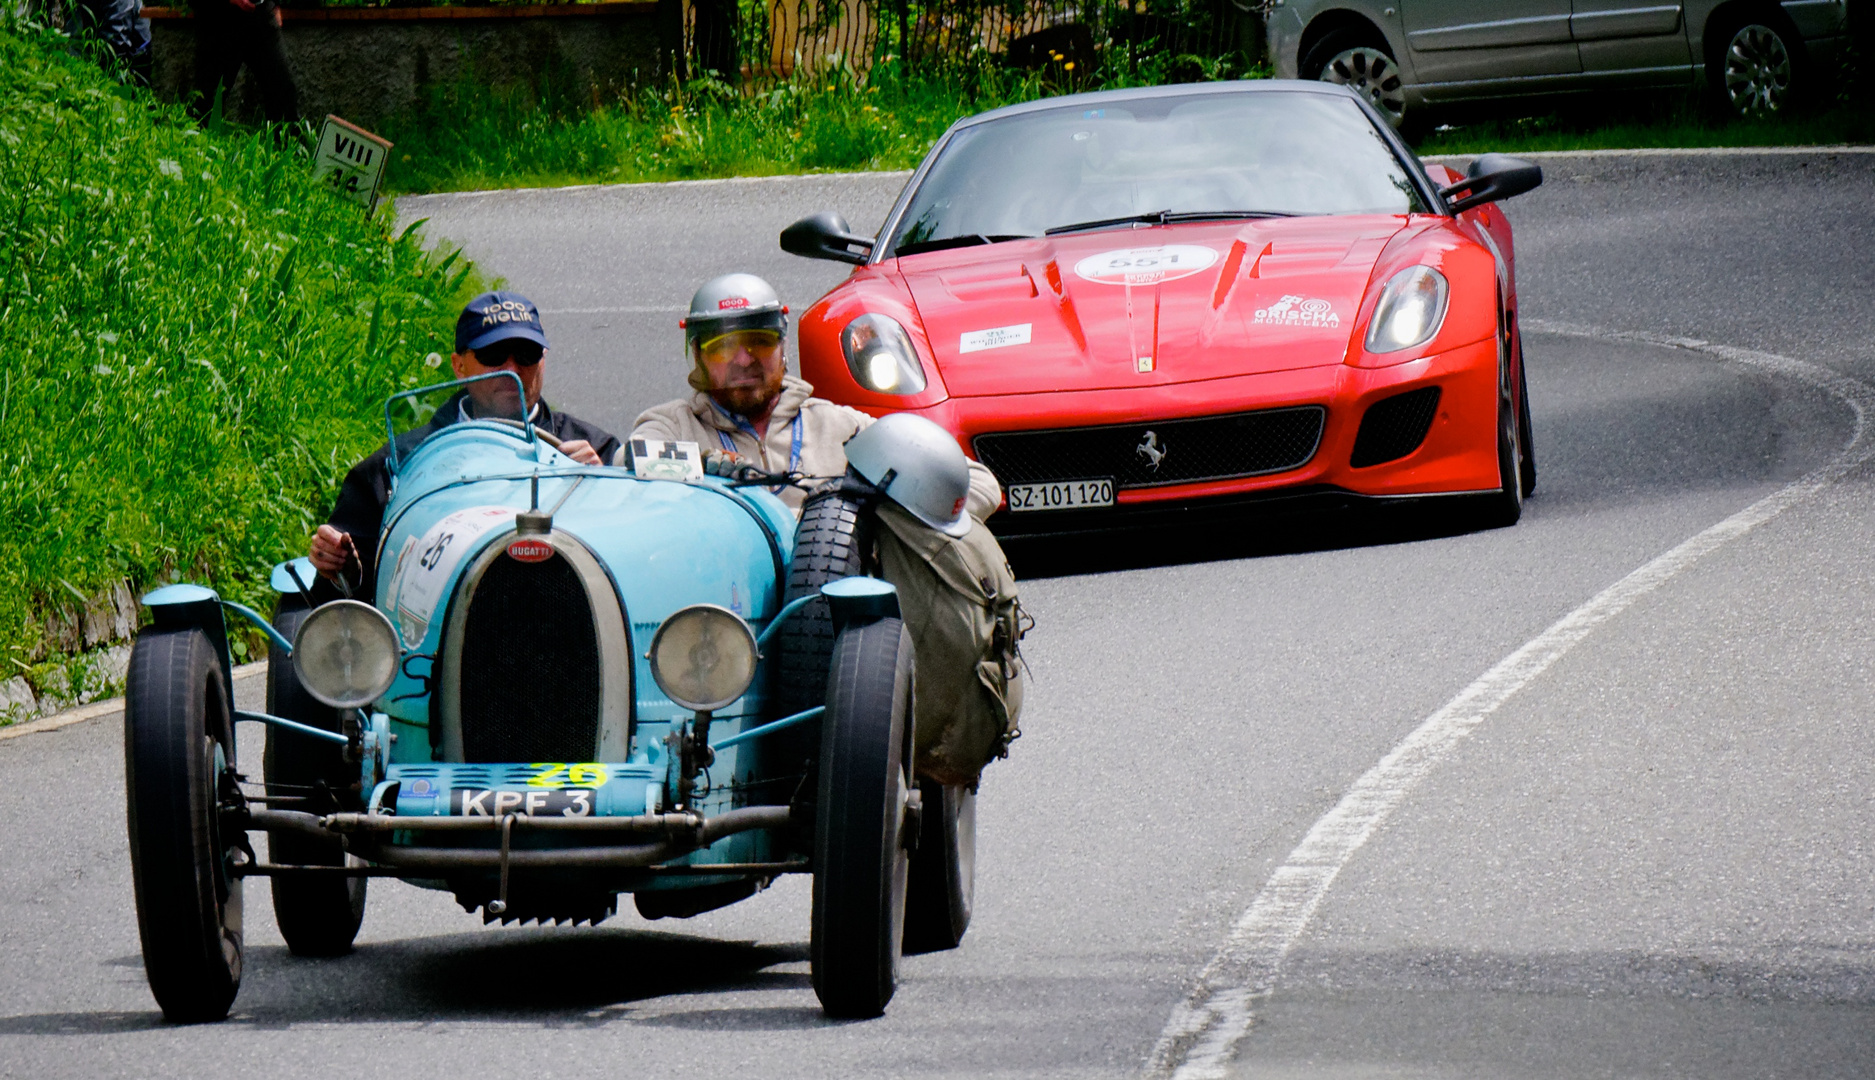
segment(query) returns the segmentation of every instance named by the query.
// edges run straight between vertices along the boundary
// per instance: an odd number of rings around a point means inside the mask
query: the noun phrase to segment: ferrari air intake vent
[[[1350,460],[1351,467],[1362,468],[1403,458],[1417,449],[1423,441],[1437,412],[1442,390],[1437,386],[1428,386],[1381,400],[1368,408],[1359,428]]]
[[[1111,477],[1118,488],[1142,488],[1253,476],[1297,469],[1313,458],[1323,430],[1325,410],[1317,405],[1220,416],[1061,430],[982,434],[972,440],[977,457],[1006,485]]]
[[[471,593],[460,646],[460,728],[464,762],[575,762],[593,760],[598,739],[602,704],[601,654],[592,605],[578,572],[567,558],[559,556],[528,564],[503,555],[491,562]]]

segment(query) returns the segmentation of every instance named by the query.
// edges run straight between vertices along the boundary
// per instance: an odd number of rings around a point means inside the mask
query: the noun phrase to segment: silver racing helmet
[[[963,537],[974,525],[965,510],[971,475],[965,455],[953,437],[936,423],[912,413],[895,413],[882,417],[849,439],[845,446],[848,464],[855,472],[924,523],[952,537]]]
[[[788,310],[772,286],[763,279],[749,273],[730,273],[712,279],[702,285],[694,294],[687,314],[680,324],[685,331],[687,349],[694,355],[696,348],[724,335],[740,330],[769,330],[785,336]]]

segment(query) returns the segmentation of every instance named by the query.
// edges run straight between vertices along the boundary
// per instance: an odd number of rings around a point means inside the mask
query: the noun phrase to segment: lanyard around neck
[[[797,412],[791,423],[791,446],[788,473],[799,473],[803,444],[803,430],[801,413]],[[715,406],[736,425],[739,430],[753,438],[763,453],[763,465],[766,466],[766,444],[762,437],[744,417],[722,410],[720,406]],[[724,450],[734,453],[735,447],[728,433],[718,429],[718,436]]]

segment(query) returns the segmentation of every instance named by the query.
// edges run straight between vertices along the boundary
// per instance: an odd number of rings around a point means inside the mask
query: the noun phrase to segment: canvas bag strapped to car
[[[953,538],[927,526],[899,506],[883,500],[876,506],[876,547],[881,575],[898,589],[901,612],[913,638],[917,660],[914,699],[916,769],[919,775],[947,784],[974,785],[988,761],[1007,755],[1008,746],[1019,734],[1018,721],[1023,695],[1022,668],[1018,645],[1026,627],[1013,575],[993,534],[979,521],[963,538]]]

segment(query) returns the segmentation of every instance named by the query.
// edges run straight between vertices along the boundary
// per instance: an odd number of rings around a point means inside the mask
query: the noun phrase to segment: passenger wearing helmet
[[[794,472],[808,477],[839,478],[847,472],[846,442],[875,421],[867,414],[814,396],[811,384],[787,372],[785,349],[788,310],[770,285],[752,274],[733,273],[710,280],[696,292],[682,325],[692,370],[688,379],[695,393],[640,413],[630,437],[695,442],[706,453],[714,470],[744,462],[771,472]],[[980,464],[967,461],[968,487],[964,508],[977,520],[984,520],[1000,506],[1003,494],[992,473]],[[805,494],[796,488],[783,488],[779,496],[798,511]]]

